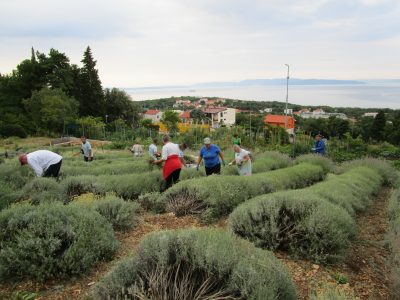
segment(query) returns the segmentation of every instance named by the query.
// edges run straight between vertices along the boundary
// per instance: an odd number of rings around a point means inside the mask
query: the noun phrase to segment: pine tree
[[[93,58],[93,56],[89,45],[84,53],[82,62],[84,66],[80,69],[79,80],[80,89],[80,94],[77,98],[80,103],[80,116],[97,116],[104,117],[104,107],[105,107],[103,90],[101,82],[99,78],[98,71],[95,67],[96,67],[96,62]]]
[[[381,111],[379,111],[374,120],[372,125],[370,134],[371,138],[377,141],[382,141],[384,138],[384,131],[386,124],[386,118],[384,113],[381,109]]]

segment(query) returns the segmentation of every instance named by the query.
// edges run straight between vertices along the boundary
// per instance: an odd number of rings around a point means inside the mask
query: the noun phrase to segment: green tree
[[[161,123],[163,123],[167,128],[170,134],[173,134],[177,132],[178,130],[178,124],[180,120],[179,118],[179,114],[178,113],[171,110],[168,110],[164,112],[162,117],[161,119]]]
[[[77,122],[81,127],[81,131],[83,136],[84,135],[90,138],[101,137],[104,132],[105,127],[105,123],[103,122],[101,117],[85,116],[87,117],[82,117],[77,120]]]
[[[139,124],[140,118],[140,106],[132,101],[131,97],[124,91],[116,88],[110,89],[105,89],[104,96],[105,94],[105,113],[108,117],[108,121],[111,122],[118,119],[123,119],[127,124],[131,126]]]
[[[383,141],[384,139],[384,132],[386,124],[386,118],[384,113],[381,109],[376,116],[373,122],[370,130],[370,134],[371,138],[377,141]]]
[[[198,123],[200,123],[206,120],[206,115],[201,111],[203,110],[197,109],[193,109],[190,113],[190,118],[194,120]]]
[[[72,121],[76,118],[79,104],[74,98],[68,97],[61,89],[54,89],[44,88],[39,91],[34,91],[29,99],[24,100],[23,103],[27,111],[30,113],[32,120],[37,132],[48,132],[59,133],[63,132],[65,124]]]
[[[330,117],[328,120],[327,129],[328,133],[328,137],[337,137],[342,138],[348,131],[349,133],[349,121],[334,117]]]
[[[96,62],[93,58],[93,56],[89,45],[84,53],[83,61],[82,59],[83,66],[80,70],[79,75],[78,100],[80,104],[80,108],[79,112],[81,116],[93,116],[100,117],[104,118],[105,114],[105,110],[104,95],[101,82],[99,78],[98,71],[95,67],[96,67]]]

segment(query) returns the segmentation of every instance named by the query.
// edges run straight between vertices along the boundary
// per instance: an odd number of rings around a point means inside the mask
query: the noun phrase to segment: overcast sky
[[[36,0],[0,0],[0,73],[9,73],[22,60],[30,57],[31,46],[41,52],[47,52],[52,47],[67,54],[72,63],[79,64],[86,46],[91,46],[99,71],[104,86],[132,87],[195,83],[200,82],[285,77],[285,63],[290,64],[292,77],[301,78],[352,79],[400,78],[400,0],[283,0],[277,1],[235,0]]]

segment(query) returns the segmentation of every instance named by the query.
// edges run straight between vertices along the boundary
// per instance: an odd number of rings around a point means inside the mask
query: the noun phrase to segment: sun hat
[[[204,144],[211,144],[211,142],[210,138],[206,137],[204,140]]]

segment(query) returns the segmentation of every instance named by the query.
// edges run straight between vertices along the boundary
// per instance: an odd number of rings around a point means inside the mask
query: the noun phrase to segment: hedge
[[[391,284],[390,288],[393,299],[397,299],[398,295],[400,295],[400,187],[399,189],[394,190],[389,200],[388,211],[389,220],[388,241],[389,247],[391,254],[390,260],[391,272],[390,276],[391,278]]]
[[[165,231],[153,233],[145,237],[140,244],[136,255],[121,262],[94,286],[92,293],[94,299],[144,299],[273,299],[296,299],[296,291],[288,273],[281,263],[276,259],[273,253],[256,248],[246,241],[237,238],[220,229],[189,229],[191,230]]]
[[[62,167],[62,176],[65,177],[69,176],[92,175],[96,176],[103,175],[114,175],[125,174],[140,173],[147,172],[153,170],[153,166],[148,163],[148,162],[143,160],[133,161],[127,159],[122,161],[118,160],[112,163],[104,163],[95,161],[88,163],[83,163],[82,161],[80,165],[67,165]]]
[[[350,169],[361,166],[369,167],[377,170],[383,179],[383,184],[387,186],[394,186],[399,178],[398,174],[391,164],[389,162],[382,159],[370,158],[362,158],[364,159],[359,159],[344,163],[339,173],[344,172]]]
[[[254,174],[284,168],[292,165],[292,161],[290,157],[284,154],[274,151],[268,151],[256,155],[252,164],[252,173]],[[238,175],[237,166],[222,168],[222,173],[225,175]]]
[[[31,278],[42,281],[52,278],[67,277],[83,274],[99,261],[110,258],[116,250],[118,245],[111,225],[103,217],[93,210],[82,209],[82,207],[64,206],[59,203],[52,203],[38,206],[24,205],[18,205],[0,212],[0,280]]]
[[[168,189],[161,197],[160,202],[165,203],[165,209],[169,212],[173,212],[177,215],[194,214],[200,214],[204,222],[211,222],[229,213],[239,204],[257,195],[264,194],[286,189],[292,189],[304,187],[323,179],[325,175],[321,167],[307,163],[303,163],[292,167],[244,177],[234,176],[219,176],[215,175],[203,178],[198,178],[190,180],[182,181]]]
[[[125,201],[120,198],[113,196],[106,196],[105,198],[97,200],[94,204],[94,209],[101,215],[107,219],[112,225],[115,230],[124,230],[133,228],[138,222],[138,215],[140,207],[138,203],[130,202]]]
[[[257,197],[237,207],[229,217],[229,227],[236,234],[253,242],[256,246],[272,250],[285,250],[296,256],[309,258],[317,262],[332,262],[342,257],[351,237],[355,232],[355,222],[344,209],[325,200],[308,191],[286,191]]]
[[[380,190],[382,179],[378,171],[367,167],[357,167],[341,175],[331,176],[325,181],[318,184],[301,190],[282,192],[257,197],[237,207],[229,217],[229,227],[235,233],[253,242],[258,246],[269,249],[284,249],[297,256],[309,258],[317,262],[328,263],[342,259],[345,251],[354,234],[355,222],[351,214],[355,211],[364,209],[370,202],[370,198]]]
[[[299,156],[295,159],[295,163],[303,163],[305,162],[315,164],[321,166],[324,170],[325,173],[331,172],[335,170],[335,166],[332,160],[324,156],[316,154],[307,154]]]

